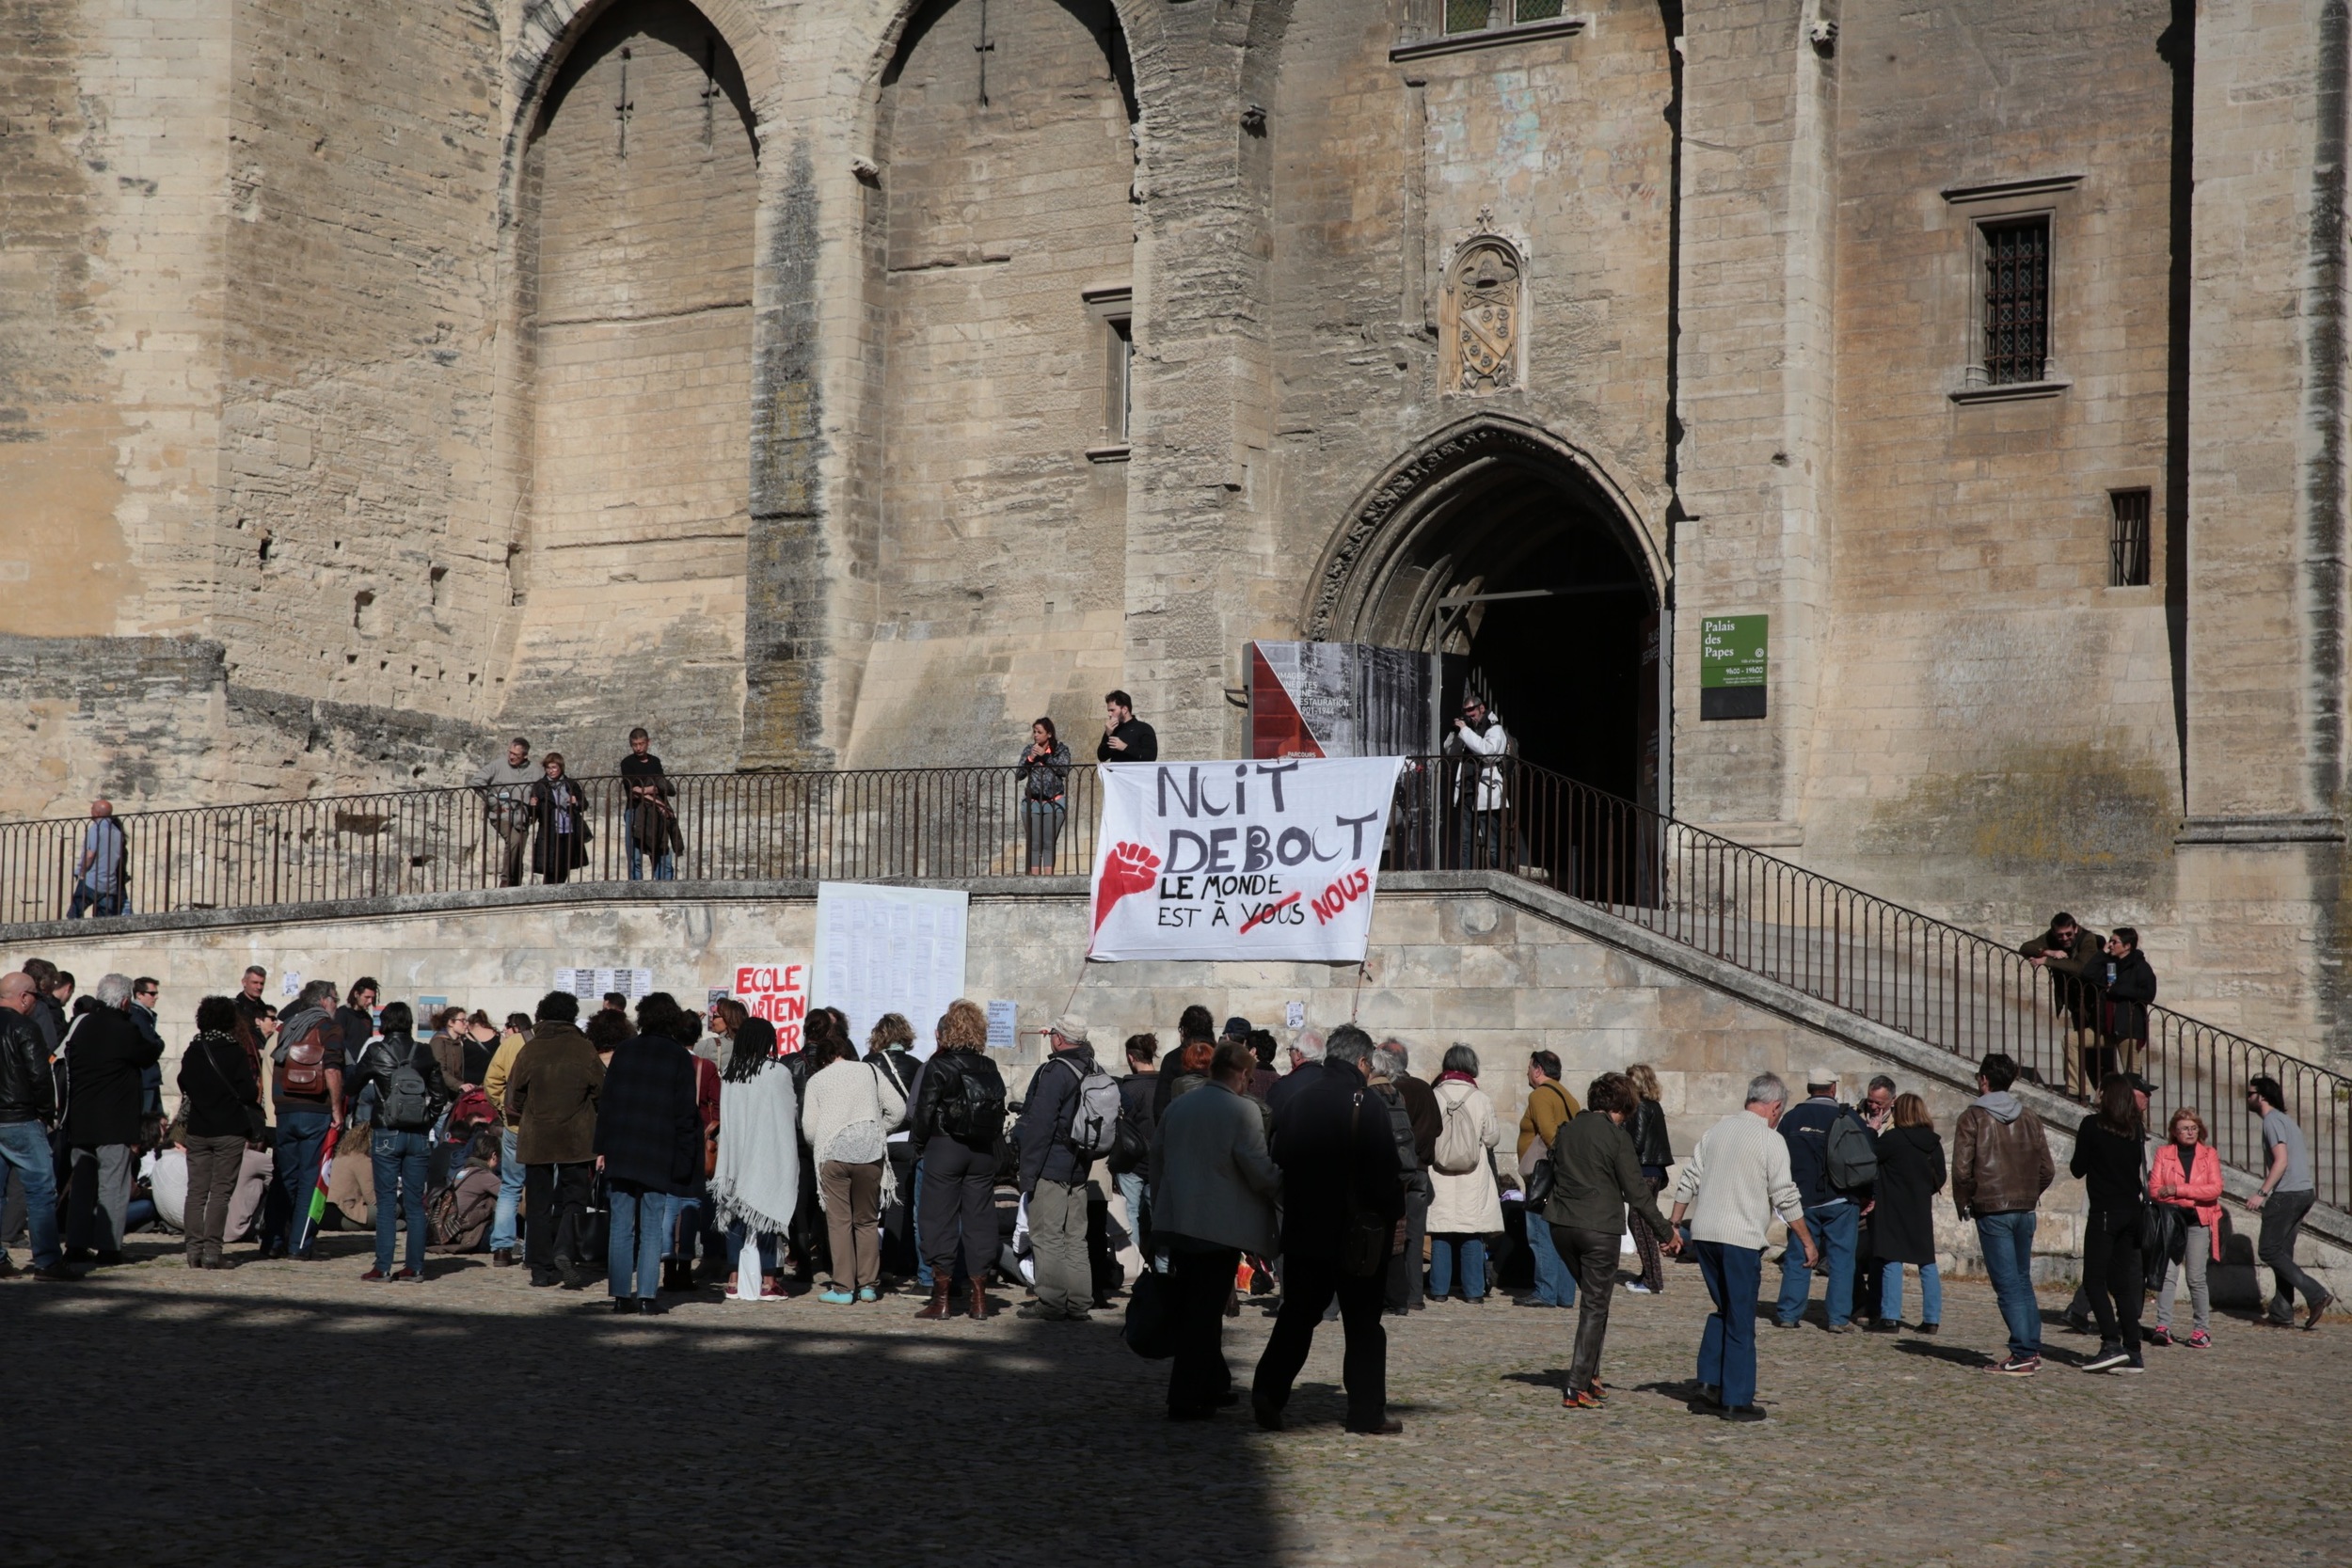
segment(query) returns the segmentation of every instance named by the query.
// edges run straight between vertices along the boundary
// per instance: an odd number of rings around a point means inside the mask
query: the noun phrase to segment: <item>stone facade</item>
[[[795,0],[483,0],[424,11],[272,0],[0,0],[0,657],[37,753],[0,791],[10,815],[70,812],[98,789],[146,806],[454,780],[510,732],[605,772],[639,721],[676,769],[1002,762],[1039,712],[1088,749],[1104,689],[1125,686],[1176,756],[1238,751],[1244,641],[1308,636],[1426,646],[1449,594],[1566,593],[1473,604],[1451,635],[1536,760],[1967,926],[2022,938],[2056,907],[2144,930],[2171,1001],[2307,1055],[2336,1049],[2344,997],[2345,18],[2328,0],[2123,0],[2082,13],[2000,0],[1909,9],[1871,0],[1441,4],[1437,0],[975,0],[817,5]],[[2048,282],[2030,374],[1994,366],[1988,245],[2018,222],[2039,225]],[[1701,621],[1771,616],[1767,716],[1700,718]],[[2119,515],[2144,524],[2117,581]]]

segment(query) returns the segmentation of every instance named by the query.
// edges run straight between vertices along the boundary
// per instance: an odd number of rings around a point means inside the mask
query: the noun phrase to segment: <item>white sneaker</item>
[[[1640,1281],[1629,1281],[1626,1288],[1630,1293],[1645,1294],[1653,1293],[1647,1285]]]

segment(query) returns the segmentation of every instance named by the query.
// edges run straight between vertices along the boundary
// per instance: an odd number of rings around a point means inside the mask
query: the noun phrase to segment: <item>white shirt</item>
[[[1681,1164],[1674,1194],[1675,1202],[1689,1205],[1688,1216],[1692,1239],[1754,1249],[1766,1245],[1770,1222],[1775,1212],[1792,1226],[1803,1219],[1802,1200],[1792,1176],[1787,1143],[1763,1118],[1744,1109],[1725,1117],[1705,1133]]]

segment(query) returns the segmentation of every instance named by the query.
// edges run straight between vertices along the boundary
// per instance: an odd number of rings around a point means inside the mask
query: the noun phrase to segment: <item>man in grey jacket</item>
[[[1053,1053],[1033,1076],[1013,1134],[1020,1152],[1020,1186],[1027,1205],[1027,1224],[1036,1264],[1035,1300],[1020,1307],[1016,1316],[1035,1320],[1084,1322],[1094,1298],[1091,1270],[1087,1249],[1088,1191],[1092,1161],[1071,1145],[1069,1132],[1082,1084],[1096,1068],[1084,1020],[1065,1014],[1046,1032]]]
[[[484,798],[489,844],[503,845],[502,886],[520,886],[528,864],[532,824],[529,789],[541,776],[541,769],[532,764],[528,738],[517,736],[510,740],[503,761],[488,764],[470,780],[470,786]]]
[[[1206,1418],[1236,1397],[1219,1341],[1226,1304],[1242,1255],[1269,1256],[1279,1250],[1273,1206],[1281,1187],[1281,1173],[1267,1151],[1264,1118],[1260,1104],[1246,1096],[1256,1060],[1247,1044],[1228,1039],[1217,1047],[1207,1085],[1171,1103],[1152,1148],[1152,1189],[1157,1196],[1154,1246],[1169,1255],[1167,1287],[1174,1349],[1168,1392],[1168,1416],[1176,1420]]]

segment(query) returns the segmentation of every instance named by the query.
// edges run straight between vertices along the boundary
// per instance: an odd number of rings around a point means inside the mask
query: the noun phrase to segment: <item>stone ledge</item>
[[[1564,17],[1555,20],[1441,36],[1422,41],[1397,45],[1390,50],[1389,58],[1397,63],[1517,43],[1572,37],[1585,31],[1589,21],[1581,17]]]

